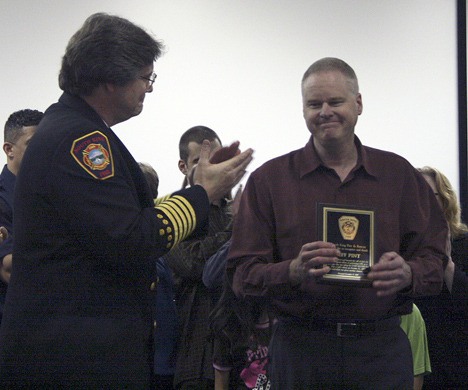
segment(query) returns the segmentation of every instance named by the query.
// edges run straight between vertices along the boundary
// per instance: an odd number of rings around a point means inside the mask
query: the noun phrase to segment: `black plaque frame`
[[[375,216],[373,210],[360,207],[332,204],[327,204],[319,203],[317,208],[318,212],[318,233],[321,240],[334,243],[340,251],[341,255],[337,263],[330,265],[331,271],[318,279],[320,282],[344,284],[350,283],[362,286],[370,286],[372,281],[366,277],[369,269],[374,263],[375,259]]]

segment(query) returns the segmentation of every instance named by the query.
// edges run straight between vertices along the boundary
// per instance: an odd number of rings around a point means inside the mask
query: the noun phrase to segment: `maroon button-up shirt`
[[[440,293],[443,280],[443,262],[447,232],[447,224],[431,190],[422,176],[404,158],[392,153],[363,146],[355,136],[355,142],[358,153],[358,163],[342,183],[335,171],[324,166],[316,153],[311,138],[305,147],[269,161],[252,173],[245,188],[234,228],[227,266],[228,274],[237,295],[267,297],[279,315],[290,315],[307,318],[354,319],[375,319],[411,312],[412,297]],[[313,278],[306,279],[300,286],[293,286],[289,280],[289,266],[305,243],[321,240],[317,230],[317,203],[327,203],[353,206],[375,210],[375,255],[376,263],[383,253],[393,251],[398,253],[406,260],[412,271],[412,284],[410,290],[387,297],[377,297],[376,290],[371,287],[363,287],[317,283]]]

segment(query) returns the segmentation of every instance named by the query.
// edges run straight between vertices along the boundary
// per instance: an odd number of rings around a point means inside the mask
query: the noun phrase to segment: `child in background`
[[[261,303],[250,304],[236,297],[226,280],[223,286],[223,292],[210,317],[211,321],[211,332],[214,345],[213,364],[215,371],[215,390],[243,390],[247,389],[266,390],[271,387],[267,376],[268,346],[270,339],[270,319],[268,313],[262,307]]]
[[[156,325],[154,332],[154,374],[151,390],[168,390],[173,389],[174,374],[175,370],[178,320],[174,298],[174,286],[171,269],[167,266],[164,257],[155,258],[155,265],[157,270],[158,280],[154,305]],[[139,165],[145,177],[155,203],[162,201],[166,197],[158,198],[159,177],[153,167],[140,161]]]

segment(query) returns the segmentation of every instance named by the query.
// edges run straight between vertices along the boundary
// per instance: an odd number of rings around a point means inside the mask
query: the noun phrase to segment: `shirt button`
[[[153,322],[153,328],[156,329],[157,327],[157,322],[155,319]]]
[[[150,290],[153,291],[156,289],[156,284],[157,286],[156,282],[152,282],[150,286]]]

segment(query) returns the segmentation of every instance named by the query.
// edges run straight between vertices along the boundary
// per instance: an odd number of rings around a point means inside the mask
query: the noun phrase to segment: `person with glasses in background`
[[[175,192],[156,206],[145,178],[138,164],[111,127],[141,113],[147,94],[152,92],[155,76],[153,67],[162,50],[162,44],[140,27],[121,17],[100,13],[90,16],[70,40],[65,51],[59,76],[59,86],[64,91],[58,102],[48,108],[26,152],[16,184],[14,229],[16,233],[13,251],[15,264],[8,290],[0,336],[0,388],[101,388],[105,389],[150,388],[153,371],[154,291],[157,277],[154,258],[160,257],[189,236],[205,232],[211,200],[219,198],[239,182],[252,158],[251,148],[234,157],[225,153],[221,162],[214,164],[209,162],[211,150],[209,140],[203,143],[197,168],[193,175],[194,186]],[[155,137],[155,151],[159,140]]]

